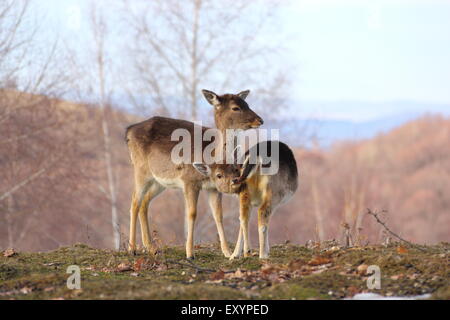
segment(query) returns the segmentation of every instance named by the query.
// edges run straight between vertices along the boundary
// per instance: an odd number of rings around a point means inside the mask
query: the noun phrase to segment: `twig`
[[[184,263],[172,260],[166,259],[165,262],[166,264],[170,263],[172,264],[176,264],[181,266],[188,267],[195,269],[197,273],[200,272],[205,272],[214,273],[218,271],[218,270],[209,269],[200,267],[188,260],[187,263]],[[225,273],[234,273],[235,271],[230,270],[228,271],[222,271]]]
[[[396,238],[408,244],[413,247],[415,247],[422,251],[426,251],[418,245],[406,240],[395,233],[387,227],[386,223],[381,220],[378,216],[378,213],[374,212],[370,209],[368,208],[367,210],[369,211],[366,213],[374,217],[379,224],[383,226],[386,231]]]
[[[346,248],[353,247],[353,241],[352,236],[350,231],[350,227],[348,223],[344,222],[342,222],[341,225],[343,228],[343,235],[342,237],[345,242],[345,246]]]
[[[216,270],[208,269],[200,267],[189,261],[187,262],[189,263],[184,263],[172,260],[167,260],[166,258],[165,263],[168,264],[166,263],[176,264],[181,266],[188,267],[192,268],[196,270],[196,272],[208,272],[212,273],[216,272]]]

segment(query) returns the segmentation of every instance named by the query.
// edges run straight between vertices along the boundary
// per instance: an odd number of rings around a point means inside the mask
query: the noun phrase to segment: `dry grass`
[[[7,257],[2,254],[0,258],[0,299],[7,299],[339,299],[363,292],[369,292],[366,283],[367,276],[362,271],[365,265],[378,265],[381,269],[381,289],[371,291],[385,295],[413,295],[431,293],[433,299],[450,299],[450,244],[428,246],[424,252],[413,248],[407,248],[394,244],[388,247],[378,246],[369,246],[345,249],[331,244],[314,246],[310,248],[290,244],[273,246],[270,260],[262,261],[255,256],[233,261],[226,260],[215,245],[204,245],[196,247],[196,259],[193,265],[184,259],[184,249],[180,247],[166,247],[155,257],[142,253],[134,256],[127,253],[91,248],[81,243],[70,247],[64,247],[54,251],[41,253],[31,253],[19,252]],[[81,290],[70,290],[65,286],[68,275],[66,271],[69,265],[78,265],[81,270]]]

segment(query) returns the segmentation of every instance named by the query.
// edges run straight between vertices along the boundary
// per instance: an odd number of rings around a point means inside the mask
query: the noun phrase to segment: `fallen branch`
[[[205,272],[214,273],[218,271],[218,270],[209,269],[200,267],[196,265],[192,262],[188,260],[187,263],[184,263],[172,260],[167,260],[166,258],[165,263],[166,264],[176,264],[181,266],[188,267],[192,268],[196,270],[196,273],[201,272]],[[235,271],[230,270],[228,271],[223,271],[223,273],[234,273]]]
[[[422,251],[426,251],[419,245],[413,243],[407,240],[406,240],[395,233],[391,230],[389,228],[386,224],[386,223],[381,220],[378,215],[378,213],[374,212],[370,209],[368,208],[367,210],[369,211],[366,213],[374,217],[379,224],[383,226],[386,231],[396,238],[408,244],[413,247],[415,247],[420,250]]]
[[[192,268],[196,270],[196,272],[206,272],[213,273],[217,271],[217,270],[208,269],[200,267],[189,261],[187,262],[189,263],[184,263],[172,260],[165,260],[165,263],[168,264],[168,263],[172,264],[176,264],[181,266],[188,267]]]

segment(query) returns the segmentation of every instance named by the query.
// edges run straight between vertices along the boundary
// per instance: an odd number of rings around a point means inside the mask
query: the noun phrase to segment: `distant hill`
[[[365,139],[374,137],[380,133],[387,132],[396,127],[428,114],[441,114],[445,116],[450,116],[450,104],[443,104],[428,102],[400,101],[373,102],[363,101],[308,101],[289,99],[282,104],[287,107],[275,112],[264,107],[264,102],[257,99],[254,92],[247,99],[251,107],[259,114],[263,116],[265,123],[264,128],[273,128],[280,129],[280,139],[296,146],[311,146],[311,138],[322,147],[329,148],[333,143],[345,140]],[[201,96],[198,102],[199,112],[205,125],[212,125],[211,119],[212,115],[211,108]],[[119,107],[124,111],[131,110],[130,101],[126,94],[116,94],[112,96],[112,104]],[[133,98],[140,106],[146,106],[152,99],[144,95],[138,95]],[[175,106],[183,106],[183,103],[190,103],[178,97],[167,99]],[[147,106],[140,110],[150,115],[152,110],[159,110],[158,106]]]
[[[356,140],[372,138],[378,134],[388,132],[394,128],[416,119],[424,115],[419,113],[410,113],[384,117],[374,120],[358,122],[347,120],[319,119],[315,118],[283,120],[282,123],[278,121],[271,121],[266,125],[275,128],[281,128],[280,134],[282,140],[288,141],[292,144],[296,144],[299,140],[304,146],[311,146],[312,140],[308,141],[312,136],[314,141],[318,143],[321,147],[328,148],[337,142],[348,140]],[[304,132],[305,138],[298,140],[298,134],[299,130]]]
[[[290,215],[290,220],[282,220],[283,225],[299,225],[305,233],[312,229],[317,239],[321,234],[326,238],[340,237],[342,230],[340,226],[343,221],[349,224],[355,234],[355,238],[361,237],[361,241],[381,241],[386,237],[381,226],[366,214],[367,208],[381,211],[387,210],[383,217],[390,227],[406,238],[414,241],[431,243],[450,240],[450,217],[447,213],[450,209],[450,198],[448,192],[450,188],[450,119],[442,116],[424,116],[373,138],[360,141],[343,141],[326,150],[320,149],[308,149],[298,150],[296,154],[300,172],[301,191],[296,194],[295,198],[282,209],[285,215]]]
[[[328,148],[334,143],[345,140],[354,140],[372,138],[380,133],[387,132],[410,121],[414,120],[426,115],[439,115],[450,116],[450,104],[423,103],[403,101],[383,102],[377,102],[333,101],[329,102],[307,101],[292,101],[286,104],[291,106],[291,110],[285,110],[265,123],[269,126],[280,129],[283,139],[295,144],[299,139],[298,134],[299,130],[304,131],[305,138],[300,140],[302,144],[310,145],[310,141],[303,142],[313,135],[316,141],[320,146]]]

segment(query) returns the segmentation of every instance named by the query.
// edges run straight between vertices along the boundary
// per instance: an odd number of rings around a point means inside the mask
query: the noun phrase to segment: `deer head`
[[[210,178],[211,182],[212,182],[219,192],[226,193],[238,193],[240,189],[241,183],[239,178],[241,173],[240,167],[239,165],[219,164],[212,164],[210,165],[202,163],[195,162],[193,165],[195,169],[203,175]]]
[[[244,183],[256,173],[260,164],[261,160],[257,158],[257,163],[252,163],[250,155],[247,155],[242,165],[238,164],[213,164],[209,165],[197,162],[192,163],[195,169],[205,176],[209,177],[211,181],[215,186],[219,192],[226,193],[240,193],[241,185]]]
[[[244,130],[252,128],[257,128],[263,124],[262,118],[255,113],[248,105],[245,100],[250,92],[248,89],[237,94],[228,94],[220,95],[208,90],[202,90],[203,94],[208,102],[214,107],[214,115],[216,127],[223,132],[227,129],[242,129]]]

